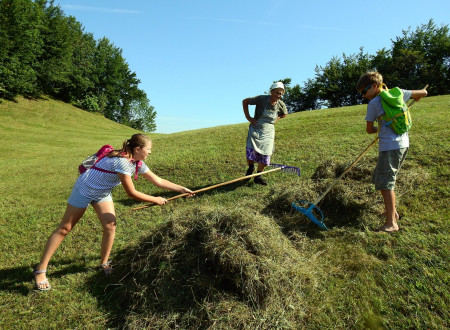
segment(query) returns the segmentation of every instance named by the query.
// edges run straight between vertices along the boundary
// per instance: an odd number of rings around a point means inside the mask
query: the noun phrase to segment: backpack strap
[[[386,116],[384,115],[377,117],[378,125],[377,137],[380,130],[381,123],[381,119],[383,119],[383,116]],[[388,89],[387,85],[383,83],[380,86],[380,91],[381,91],[380,93],[384,91],[387,91]],[[381,98],[381,95],[380,96]]]
[[[113,174],[117,174],[117,172],[114,172],[110,171],[97,167],[95,165],[90,168],[93,169],[94,169],[101,172]]]
[[[380,90],[383,91],[388,91],[389,90],[386,84],[384,83],[383,82],[380,86]]]
[[[397,117],[404,116],[405,116],[405,119],[407,126],[409,123],[408,117],[405,112],[401,112],[403,113],[400,113],[394,116],[389,118],[389,119],[390,120],[383,125],[388,126],[393,122],[395,122]]]
[[[138,178],[138,172],[142,165],[142,161],[138,160],[140,161],[137,161],[135,162],[136,166],[135,174],[134,179],[137,180]]]
[[[138,178],[138,172],[139,170],[142,166],[142,161],[137,161],[135,162],[136,166],[136,169],[134,179],[137,180]],[[101,172],[113,174],[117,174],[117,172],[110,171],[97,167],[94,165],[90,168],[97,170]]]
[[[95,155],[98,157],[95,163],[94,164],[99,162],[100,160],[106,156],[112,151],[115,149],[110,145],[105,145],[101,147]]]

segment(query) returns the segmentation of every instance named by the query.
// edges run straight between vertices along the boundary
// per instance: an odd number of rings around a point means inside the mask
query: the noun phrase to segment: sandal
[[[40,291],[47,291],[51,289],[51,286],[47,278],[45,280],[38,283],[37,283],[35,279],[35,289],[39,290]],[[37,274],[44,274],[48,271],[46,269],[44,270],[38,270],[35,268],[33,269],[33,273],[36,277]],[[41,287],[45,285],[48,285],[48,287]]]
[[[99,270],[103,271],[105,275],[111,275],[113,270],[112,263],[112,261],[109,261],[105,263],[100,265]]]

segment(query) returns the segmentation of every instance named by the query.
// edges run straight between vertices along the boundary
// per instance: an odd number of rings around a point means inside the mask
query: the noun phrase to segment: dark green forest
[[[122,56],[122,50],[105,37],[95,41],[92,33],[85,32],[81,23],[72,16],[66,16],[59,6],[55,6],[53,1],[39,0],[0,0],[0,99],[14,99],[19,95],[29,98],[38,98],[45,95],[73,104],[85,110],[99,113],[116,122],[149,132],[154,131],[156,112],[145,92],[138,87],[140,81]],[[410,28],[403,31],[403,35],[394,39],[390,49],[383,48],[374,55],[366,54],[362,46],[358,54],[335,56],[324,66],[315,66],[315,77],[307,79],[302,85],[291,85],[292,78],[279,79],[287,86],[284,100],[290,112],[355,105],[364,102],[354,88],[361,74],[370,70],[376,70],[382,73],[389,87],[399,86],[408,89],[417,89],[429,83],[429,95],[450,94],[450,38],[448,25],[438,26],[432,20],[414,30]]]
[[[66,16],[59,6],[55,6],[53,1],[37,0],[0,0],[0,98],[13,99],[19,95],[30,98],[37,98],[42,95],[47,95],[73,104],[85,110],[100,113],[107,118],[132,127],[150,132],[156,130],[155,119],[156,113],[145,92],[138,87],[139,81],[135,72],[132,72],[122,54],[122,50],[105,37],[95,41],[92,33],[85,32],[83,26],[72,16]]]

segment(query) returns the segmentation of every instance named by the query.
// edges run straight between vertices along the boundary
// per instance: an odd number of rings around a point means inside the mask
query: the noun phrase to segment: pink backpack
[[[104,145],[94,154],[88,157],[79,165],[78,170],[81,175],[83,173],[90,169],[94,169],[102,172],[114,174],[117,173],[100,168],[96,167],[95,164],[99,162],[100,160],[106,156],[112,151],[115,149],[110,145]],[[135,175],[134,179],[137,180],[138,176],[138,172],[140,168],[142,165],[142,161],[137,161],[136,164],[136,168]]]

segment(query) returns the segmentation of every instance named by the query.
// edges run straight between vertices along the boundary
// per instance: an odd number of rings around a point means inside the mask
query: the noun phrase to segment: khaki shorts
[[[379,154],[377,164],[374,171],[372,175],[372,181],[374,184],[376,190],[394,190],[396,180],[396,176],[402,165],[408,151],[408,148],[403,148],[401,149],[392,150],[386,151],[380,151]]]

